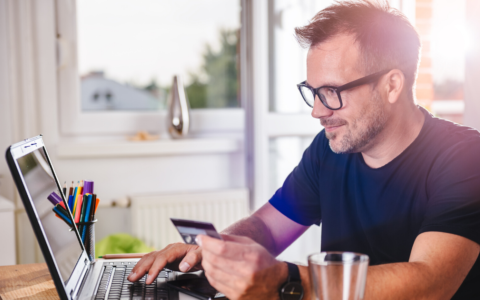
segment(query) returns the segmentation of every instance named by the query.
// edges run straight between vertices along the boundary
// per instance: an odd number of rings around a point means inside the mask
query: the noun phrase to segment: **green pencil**
[[[84,220],[85,212],[87,205],[88,200],[88,196],[87,195],[83,195],[83,200],[81,209],[80,218],[79,222],[83,222]],[[81,233],[84,225],[80,225],[78,226],[79,230],[80,235]]]

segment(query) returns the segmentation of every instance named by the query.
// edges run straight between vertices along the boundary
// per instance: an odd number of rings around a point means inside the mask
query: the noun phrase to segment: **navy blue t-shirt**
[[[408,262],[412,247],[417,236],[423,232],[434,231],[459,235],[480,244],[480,133],[476,130],[434,117],[421,107],[425,117],[425,122],[418,136],[410,146],[388,164],[376,169],[370,168],[364,161],[361,153],[335,154],[330,148],[324,131],[320,132],[304,153],[300,163],[287,178],[283,185],[270,200],[271,204],[284,215],[302,225],[322,224],[321,251],[349,251],[367,254],[370,258],[370,265],[400,262]],[[480,259],[475,264],[453,299],[480,299]]]

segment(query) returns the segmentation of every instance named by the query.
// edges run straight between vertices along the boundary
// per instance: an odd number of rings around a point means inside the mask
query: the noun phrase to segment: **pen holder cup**
[[[87,222],[80,222],[76,223],[81,238],[88,255],[91,262],[95,262],[95,223],[97,222],[97,218],[95,220]]]

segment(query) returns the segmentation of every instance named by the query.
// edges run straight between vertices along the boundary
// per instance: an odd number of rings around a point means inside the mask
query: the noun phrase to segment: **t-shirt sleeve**
[[[286,179],[282,187],[278,189],[269,202],[274,207],[288,218],[302,225],[309,226],[315,224],[319,225],[321,220],[321,211],[318,186],[318,178],[320,163],[320,158],[322,154],[324,132],[322,131],[316,137],[312,143],[305,151],[299,164],[289,175]]]
[[[480,137],[470,138],[456,145],[438,157],[436,161],[439,162],[431,169],[427,187],[429,198],[426,212],[420,233],[431,231],[436,231],[449,233],[461,236],[480,244]]]

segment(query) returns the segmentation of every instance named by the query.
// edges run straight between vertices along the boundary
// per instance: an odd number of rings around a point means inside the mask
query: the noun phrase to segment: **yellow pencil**
[[[75,188],[74,197],[74,203],[73,208],[72,215],[75,215],[75,213],[77,205],[78,196],[80,195],[79,190],[80,192],[80,185],[78,185],[76,189]],[[79,184],[79,182],[77,183]]]

